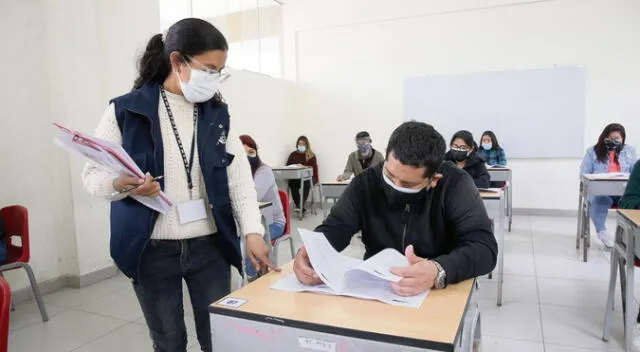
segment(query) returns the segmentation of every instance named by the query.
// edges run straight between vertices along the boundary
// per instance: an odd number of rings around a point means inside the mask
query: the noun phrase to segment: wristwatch
[[[444,269],[441,265],[441,264],[434,260],[432,260],[432,264],[433,262],[436,267],[438,272],[435,279],[435,283],[434,287],[437,289],[442,289],[446,288],[447,284],[446,277],[446,273]]]

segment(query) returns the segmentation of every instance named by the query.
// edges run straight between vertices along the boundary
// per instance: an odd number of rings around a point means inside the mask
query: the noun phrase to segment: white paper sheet
[[[333,295],[340,295],[372,300],[376,300],[393,305],[418,308],[427,296],[429,291],[412,297],[403,297],[395,293],[391,286],[391,282],[398,282],[402,278],[391,273],[390,268],[398,266],[407,266],[409,263],[405,256],[393,249],[385,249],[365,261],[341,255],[331,245],[323,234],[302,229],[298,229],[309,256],[310,262],[324,284],[313,286],[308,286],[299,282],[293,273],[275,283],[270,288],[292,292],[300,292],[305,291]]]
[[[97,138],[88,136],[60,125],[54,124],[59,130],[58,136],[54,139],[54,143],[71,153],[80,156],[93,165],[102,170],[117,176],[124,174],[135,177],[144,178],[144,174],[142,171],[121,146],[111,142]],[[146,206],[161,213],[166,214],[173,204],[162,191],[155,197],[149,197],[130,194],[131,197]]]

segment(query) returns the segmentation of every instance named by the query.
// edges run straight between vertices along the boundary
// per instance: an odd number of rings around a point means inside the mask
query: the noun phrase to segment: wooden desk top
[[[607,177],[600,174],[583,174],[582,176],[586,179],[590,181],[628,181],[629,177],[628,173],[624,175],[611,176]]]
[[[341,181],[343,182],[337,181],[331,181],[327,182],[321,182],[322,185],[342,185],[346,186],[349,185],[349,182]]]
[[[512,170],[508,167],[494,167],[488,166],[486,167],[488,171],[510,171]]]
[[[501,189],[499,192],[481,191],[480,192],[481,197],[484,199],[500,199],[501,196],[503,192]]]
[[[226,297],[241,298],[249,301],[237,309],[213,303],[210,307],[211,313],[258,321],[273,323],[276,317],[281,325],[333,334],[419,347],[437,349],[451,349],[462,326],[464,314],[472,292],[474,280],[470,280],[454,285],[450,285],[444,290],[435,290],[431,291],[420,308],[412,308],[398,307],[375,301],[311,293],[294,293],[270,289],[271,285],[281,278],[292,273],[292,262],[282,267],[282,273],[272,272]]]
[[[284,170],[299,170],[311,168],[313,167],[309,166],[291,167],[284,166],[282,167],[275,167],[271,169],[274,170],[280,171]]]
[[[635,227],[640,227],[640,210],[630,209],[618,209],[618,213],[634,224],[637,226]]]

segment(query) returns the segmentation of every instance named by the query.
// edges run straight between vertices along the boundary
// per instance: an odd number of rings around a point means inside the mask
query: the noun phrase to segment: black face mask
[[[608,151],[614,151],[620,149],[622,145],[622,142],[618,140],[614,139],[610,139],[609,138],[605,139],[605,145]]]
[[[421,202],[425,198],[426,194],[426,190],[422,189],[420,192],[411,194],[398,191],[393,188],[385,183],[384,187],[384,191],[388,201],[392,205],[396,205],[413,204]]]
[[[253,157],[252,156],[248,156],[248,160],[252,170],[252,172],[254,172],[260,167],[262,163],[259,157],[257,155]]]
[[[456,162],[460,162],[464,161],[468,158],[469,154],[469,152],[468,151],[452,150],[450,151],[452,159],[452,160]]]

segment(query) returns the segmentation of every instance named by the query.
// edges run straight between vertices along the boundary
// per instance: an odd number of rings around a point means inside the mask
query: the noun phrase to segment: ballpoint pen
[[[114,192],[112,195],[113,196],[119,195],[120,194],[127,193],[141,186],[143,184],[138,184],[133,186],[132,186],[119,191]],[[161,179],[165,176],[157,176],[152,179],[151,182],[156,182]]]

